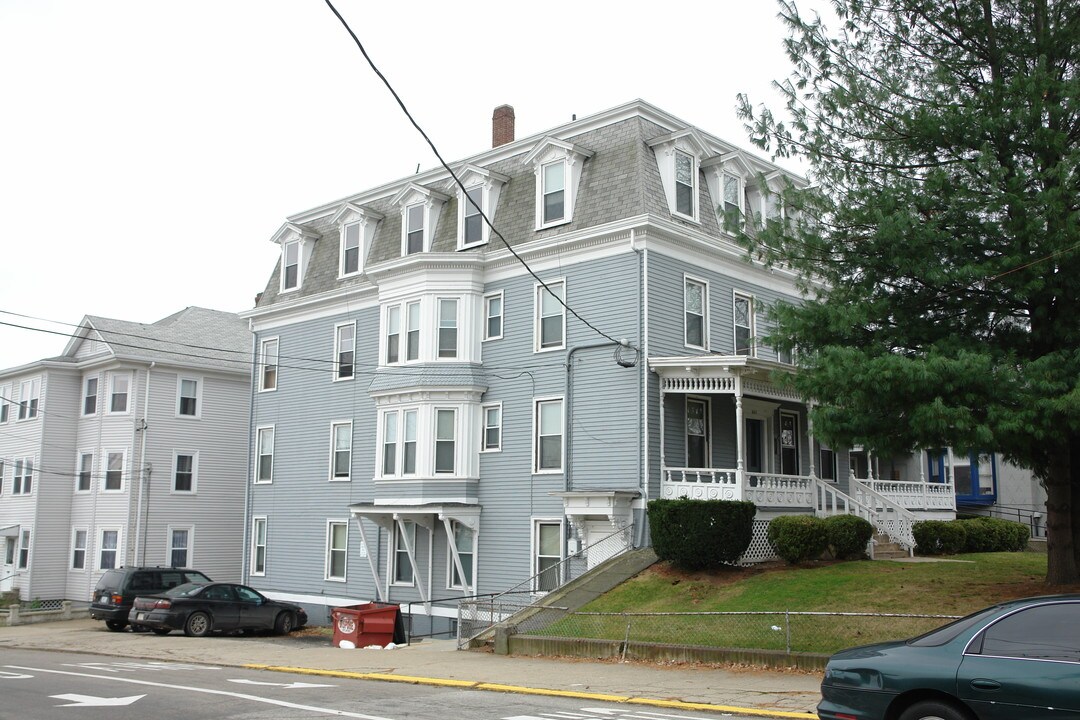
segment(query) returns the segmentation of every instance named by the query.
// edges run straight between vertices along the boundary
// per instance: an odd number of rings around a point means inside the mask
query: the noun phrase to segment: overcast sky
[[[0,324],[0,369],[59,354],[66,343],[70,326],[89,314],[150,323],[190,305],[233,311],[250,309],[279,257],[271,237],[288,216],[438,164],[323,0],[0,0]],[[653,3],[589,0],[559,7],[521,2],[371,2],[340,0],[334,2],[447,161],[460,159],[490,148],[492,109],[503,102],[515,106],[519,139],[639,97],[724,139],[749,147],[734,108],[738,91],[779,108],[769,84],[788,75],[783,28],[772,0]]]

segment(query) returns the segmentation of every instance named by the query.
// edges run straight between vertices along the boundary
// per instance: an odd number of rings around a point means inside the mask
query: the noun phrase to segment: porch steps
[[[873,560],[884,560],[904,558],[909,557],[909,553],[899,544],[890,540],[889,536],[884,533],[876,533],[872,539],[873,547]]]

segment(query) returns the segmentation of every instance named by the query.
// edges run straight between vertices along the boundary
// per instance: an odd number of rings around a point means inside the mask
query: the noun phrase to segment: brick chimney
[[[515,115],[514,108],[509,105],[502,105],[495,108],[493,112],[492,123],[492,147],[494,148],[514,141],[515,137]]]

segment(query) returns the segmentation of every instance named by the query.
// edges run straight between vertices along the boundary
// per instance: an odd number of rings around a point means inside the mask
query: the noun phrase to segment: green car
[[[822,700],[816,709],[820,720],[1060,720],[1080,718],[1080,595],[1060,595],[1021,599],[997,604],[918,637],[905,641],[875,644],[841,651],[830,657],[821,686]]]

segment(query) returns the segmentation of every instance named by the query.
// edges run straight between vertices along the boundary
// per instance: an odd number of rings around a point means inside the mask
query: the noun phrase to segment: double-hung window
[[[359,272],[360,262],[361,234],[361,226],[359,222],[345,224],[343,229],[341,271],[342,276]]]
[[[534,590],[540,592],[548,592],[556,589],[560,583],[560,569],[562,542],[562,527],[560,522],[534,522],[534,534],[533,541],[534,555],[533,562]]]
[[[178,493],[194,493],[196,489],[196,475],[197,457],[195,452],[175,452],[174,457],[173,492]]]
[[[282,290],[288,290],[297,289],[299,278],[300,244],[299,241],[286,242],[283,248],[282,271]]]
[[[536,340],[535,351],[562,349],[565,345],[565,281],[557,281],[537,286],[535,303],[536,309]]]
[[[684,287],[684,341],[686,346],[703,349],[707,349],[707,317],[708,287],[705,283],[687,278]]]
[[[12,385],[0,385],[0,424],[7,423],[10,418],[10,408],[12,400],[11,395],[12,389]]]
[[[95,415],[97,411],[98,377],[91,377],[86,379],[84,385],[83,408],[83,415]]]
[[[266,567],[267,535],[267,517],[254,517],[252,521],[251,560],[250,564],[251,574],[260,576],[265,575]]]
[[[456,413],[455,409],[435,409],[435,422],[434,473],[439,474],[451,474],[455,473]]]
[[[481,214],[483,207],[483,186],[477,186],[467,190],[463,199],[462,220],[462,246],[470,246],[483,242],[483,222]]]
[[[199,417],[199,384],[198,380],[190,378],[180,378],[178,385],[178,403],[177,414],[182,417]]]
[[[85,569],[88,530],[83,529],[73,529],[72,541],[71,570],[80,570]]]
[[[733,308],[734,342],[735,354],[753,356],[754,352],[754,307],[753,298],[747,295],[735,294]]]
[[[406,304],[406,361],[413,361],[418,360],[420,349],[420,301],[415,301]]]
[[[453,525],[453,539],[464,578],[458,571],[457,565],[454,561],[452,552],[450,558],[450,580],[449,587],[454,588],[464,588],[473,584],[474,568],[474,561],[473,542],[474,534],[472,530],[463,524],[455,521]]]
[[[331,470],[330,481],[346,481],[350,479],[351,473],[352,431],[353,431],[352,422],[333,423],[331,427]]]
[[[726,217],[735,223],[737,227],[741,225],[743,191],[742,178],[736,174],[724,172],[722,176],[722,209]]]
[[[418,413],[415,409],[386,411],[383,416],[383,439],[382,476],[416,475],[417,449]]]
[[[111,452],[107,453],[107,461],[104,488],[105,491],[121,491],[123,488],[123,474],[124,470],[125,452]]]
[[[274,450],[274,426],[259,428],[257,432],[256,450],[257,454],[255,483],[272,483]]]
[[[355,346],[355,322],[336,326],[335,349],[335,380],[351,379],[354,374]]]
[[[542,166],[542,181],[543,185],[542,194],[543,205],[542,216],[542,223],[545,225],[563,220],[565,216],[565,186],[566,166],[564,161],[560,160]]]
[[[404,521],[396,524],[392,553],[393,569],[391,575],[395,584],[412,585],[414,581],[409,549],[415,547],[416,524],[412,521]]]
[[[31,547],[31,530],[23,529],[20,536],[18,548],[18,561],[17,565],[18,569],[23,570],[27,569],[29,564],[30,551]],[[8,548],[12,547],[9,543]]]
[[[442,298],[438,300],[438,335],[437,349],[439,359],[452,359],[457,357],[458,351],[458,320],[457,316],[458,306],[458,300]]]
[[[171,567],[180,568],[188,567],[192,564],[191,559],[191,528],[173,528],[168,528],[169,544],[169,555],[168,560]]]
[[[484,299],[485,315],[485,321],[484,340],[490,340],[502,338],[503,332],[503,292],[486,295]]]
[[[30,456],[25,458],[16,459],[14,463],[14,469],[12,493],[15,495],[26,495],[31,493],[33,489],[33,483],[34,461]]]
[[[327,521],[325,580],[346,581],[347,564],[348,525],[347,521]]]
[[[98,569],[103,570],[112,569],[117,567],[117,563],[119,551],[119,537],[120,531],[117,529],[102,529],[99,535],[99,558]]]
[[[113,373],[111,376],[110,402],[109,413],[128,413],[128,401],[131,377],[126,373]]]
[[[401,312],[401,307],[397,305],[387,307],[386,324],[386,364],[394,364],[400,361]]]
[[[259,383],[259,391],[271,391],[276,389],[278,370],[279,339],[275,338],[261,340]]]
[[[482,407],[483,419],[483,434],[481,448],[481,452],[487,452],[496,451],[501,449],[501,405],[496,404],[494,405],[486,405]]]
[[[675,182],[676,210],[679,214],[694,218],[695,174],[695,159],[690,155],[680,151],[675,151]]]
[[[425,240],[424,203],[418,203],[406,207],[406,255],[422,252],[424,250]]]
[[[540,473],[561,471],[563,466],[563,434],[564,430],[562,397],[557,399],[535,400],[534,423],[534,472]]]
[[[90,452],[88,453],[81,453],[79,457],[79,466],[76,481],[76,492],[87,492],[91,490],[92,486],[92,475],[94,460],[94,453]]]
[[[20,420],[36,418],[38,411],[40,384],[40,379],[24,380],[21,384],[18,418]]]

